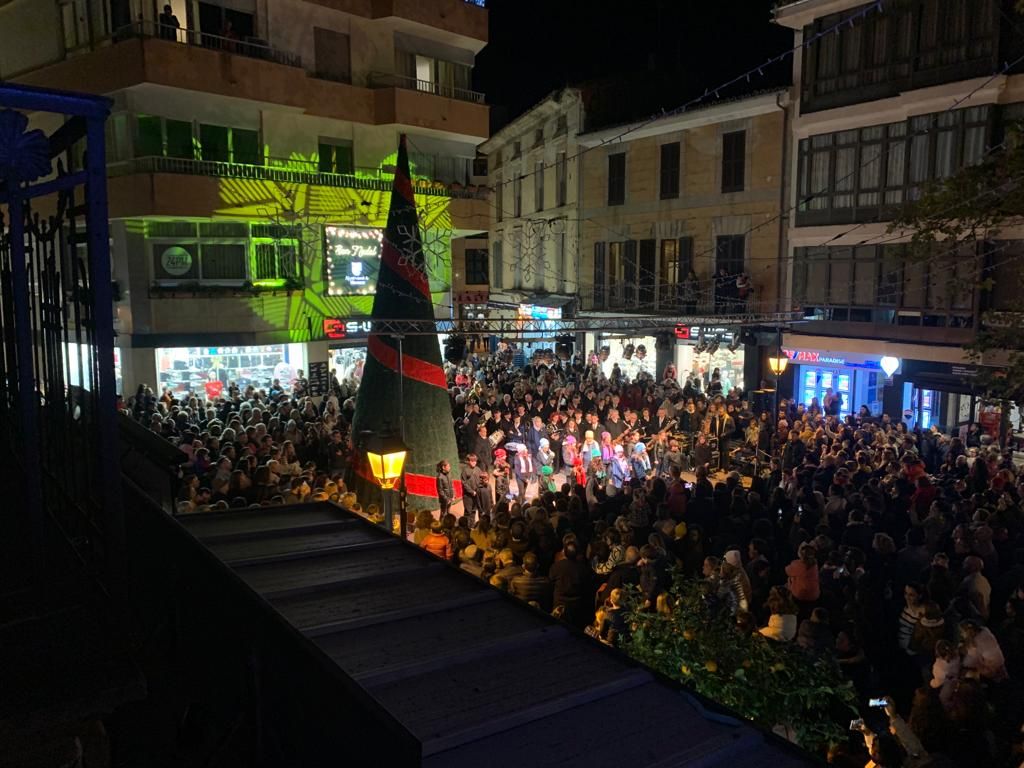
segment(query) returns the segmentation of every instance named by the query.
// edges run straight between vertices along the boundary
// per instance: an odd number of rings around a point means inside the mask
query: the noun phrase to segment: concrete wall
[[[5,5],[0,6],[0,77],[9,77],[35,67],[42,66],[60,60],[64,54],[61,21],[57,4],[38,0],[13,0]]]

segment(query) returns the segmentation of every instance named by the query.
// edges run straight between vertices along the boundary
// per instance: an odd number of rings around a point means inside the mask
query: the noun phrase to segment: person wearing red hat
[[[492,472],[495,479],[495,498],[496,502],[501,502],[509,497],[510,487],[510,467],[507,461],[507,454],[504,448],[499,448],[494,451],[494,464]]]

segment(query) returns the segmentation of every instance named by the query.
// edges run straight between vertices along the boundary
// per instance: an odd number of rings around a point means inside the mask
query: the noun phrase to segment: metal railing
[[[369,76],[369,85],[373,88],[380,88],[391,87],[422,92],[440,96],[474,103],[483,104],[485,99],[485,94],[468,89],[444,85],[440,83],[392,73],[371,72]]]
[[[185,28],[162,25],[157,22],[141,20],[117,29],[113,37],[115,42],[140,37],[161,39],[185,45],[226,52],[251,58],[265,60],[293,67],[302,67],[302,60],[300,55],[278,49],[261,39],[250,37],[243,39],[230,35],[221,35]]]
[[[157,156],[147,156],[108,164],[108,175],[114,177],[143,173],[168,173],[238,179],[257,180],[370,190],[386,192],[392,189],[393,176],[377,171],[376,178],[362,172],[358,175],[334,173],[321,171],[315,162],[268,158],[268,165],[259,165],[198,159]],[[466,199],[487,199],[488,191],[486,187],[452,185],[416,179],[413,184],[415,193]]]

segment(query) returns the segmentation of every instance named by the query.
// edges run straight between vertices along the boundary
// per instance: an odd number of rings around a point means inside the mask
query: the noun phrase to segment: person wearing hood
[[[648,479],[652,473],[652,467],[650,457],[643,442],[637,442],[633,449],[633,454],[631,458],[631,466],[632,476],[637,479]]]
[[[622,445],[615,445],[613,457],[609,467],[609,490],[614,489],[614,493],[620,493],[623,487],[633,479],[631,462],[624,456],[624,450]]]

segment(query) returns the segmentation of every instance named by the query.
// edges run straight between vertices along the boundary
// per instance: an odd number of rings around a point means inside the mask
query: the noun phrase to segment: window
[[[533,147],[541,146],[544,142],[544,132],[543,127],[535,129]]]
[[[315,68],[317,77],[345,83],[351,83],[351,69],[350,36],[333,30],[318,27],[314,27],[314,48]]]
[[[433,56],[395,48],[395,64],[396,74],[405,79],[404,87],[435,94],[450,98],[463,98],[470,89],[472,71],[470,66],[431,57]]]
[[[930,0],[887,4],[883,11],[872,10],[859,16],[868,6],[823,17],[804,28],[804,40],[809,41],[802,78],[801,108],[804,112],[831,108],[893,96],[902,91],[981,76],[997,65],[998,31],[994,22],[999,11],[994,0]]]
[[[465,283],[472,285],[480,285],[489,283],[488,274],[488,254],[486,249],[466,249],[465,254]]]
[[[503,244],[501,240],[496,240],[491,244],[492,258],[492,286],[498,290],[502,290],[503,286]]]
[[[608,284],[608,295],[609,305],[613,307],[621,307],[626,295],[624,253],[624,242],[613,242],[608,244],[608,266],[607,270]]]
[[[257,131],[203,124],[199,125],[199,137],[201,159],[209,161],[242,163],[255,165],[261,163],[261,155]]]
[[[353,146],[350,141],[325,139],[321,138],[318,145],[318,168],[321,173],[333,173],[350,175],[354,173],[354,157]]]
[[[516,176],[513,180],[513,217],[521,217],[522,213],[522,176]]]
[[[298,277],[299,273],[298,258],[298,244],[297,240],[276,242],[257,242],[253,244],[252,276],[253,282],[265,280],[285,280]]]
[[[497,223],[501,223],[503,221],[504,213],[504,185],[500,175],[496,175],[495,180],[495,196],[496,218]]]
[[[166,156],[174,158],[194,159],[196,155],[193,137],[193,127],[191,122],[167,119],[164,122],[166,138]]]
[[[722,235],[716,238],[716,273],[720,273],[724,269],[727,275],[733,276],[742,273],[745,268],[745,235]]]
[[[141,157],[164,156],[163,124],[162,118],[153,116],[138,115],[136,123],[135,156]]]
[[[745,180],[745,172],[746,150],[745,144],[746,132],[742,130],[723,134],[722,139],[722,193],[740,192],[744,190]]]
[[[520,289],[524,287],[523,282],[523,239],[523,234],[521,229],[518,228],[513,231],[513,289]]]
[[[62,0],[61,9],[65,51],[70,51],[89,43],[88,32],[87,5],[86,0]]]
[[[563,219],[562,225],[555,233],[553,239],[555,250],[555,261],[557,273],[555,289],[557,292],[566,293],[570,292],[569,284],[570,280],[570,265],[568,261],[568,253],[566,249],[565,223]]]
[[[544,210],[544,181],[545,167],[543,161],[538,161],[535,165],[534,177],[535,199],[535,210],[539,212]]]
[[[254,130],[238,129],[230,129],[232,162],[250,165],[262,165],[262,156],[258,132]]]
[[[626,157],[625,153],[616,153],[608,156],[608,206],[625,204],[625,175]]]
[[[660,199],[671,199],[678,198],[680,190],[680,142],[675,142],[661,145],[660,188]]]
[[[604,308],[606,305],[606,281],[607,277],[606,268],[606,243],[602,242],[597,242],[594,246],[593,281],[593,300],[595,308]]]
[[[667,308],[675,304],[677,291],[676,287],[681,278],[679,258],[679,248],[680,244],[678,240],[670,239],[661,241],[661,248],[658,273],[659,289],[659,308]]]
[[[879,246],[797,248],[795,252],[793,279],[793,298],[805,307],[817,308],[816,312],[832,319],[867,320],[877,322],[896,322],[892,310],[898,310],[903,322],[912,317],[915,324],[966,326],[970,324],[976,286],[982,273],[981,267],[983,256],[972,244],[953,254],[941,248],[933,258],[911,257],[902,243]]]
[[[623,277],[622,282],[623,287],[622,296],[624,304],[630,308],[636,305],[639,286],[638,274],[637,241],[630,241],[624,242],[622,264]]]
[[[560,207],[565,205],[567,201],[567,161],[566,152],[562,151],[557,153],[556,162],[556,207]]]
[[[990,125],[991,107],[983,106],[915,117],[907,121],[813,136],[799,142],[797,225],[834,224],[881,220],[891,217],[891,208],[916,197],[928,182],[948,177],[965,165],[980,162],[992,131]]]
[[[639,241],[639,252],[638,273],[637,277],[638,289],[637,293],[639,305],[638,309],[650,310],[654,309],[655,300],[656,260],[657,241],[653,239],[647,239]]]
[[[155,279],[161,283],[202,282],[225,285],[239,285],[253,278],[249,272],[256,267],[249,263],[249,226],[243,223],[225,222],[150,222],[147,226],[147,239],[153,258]]]

